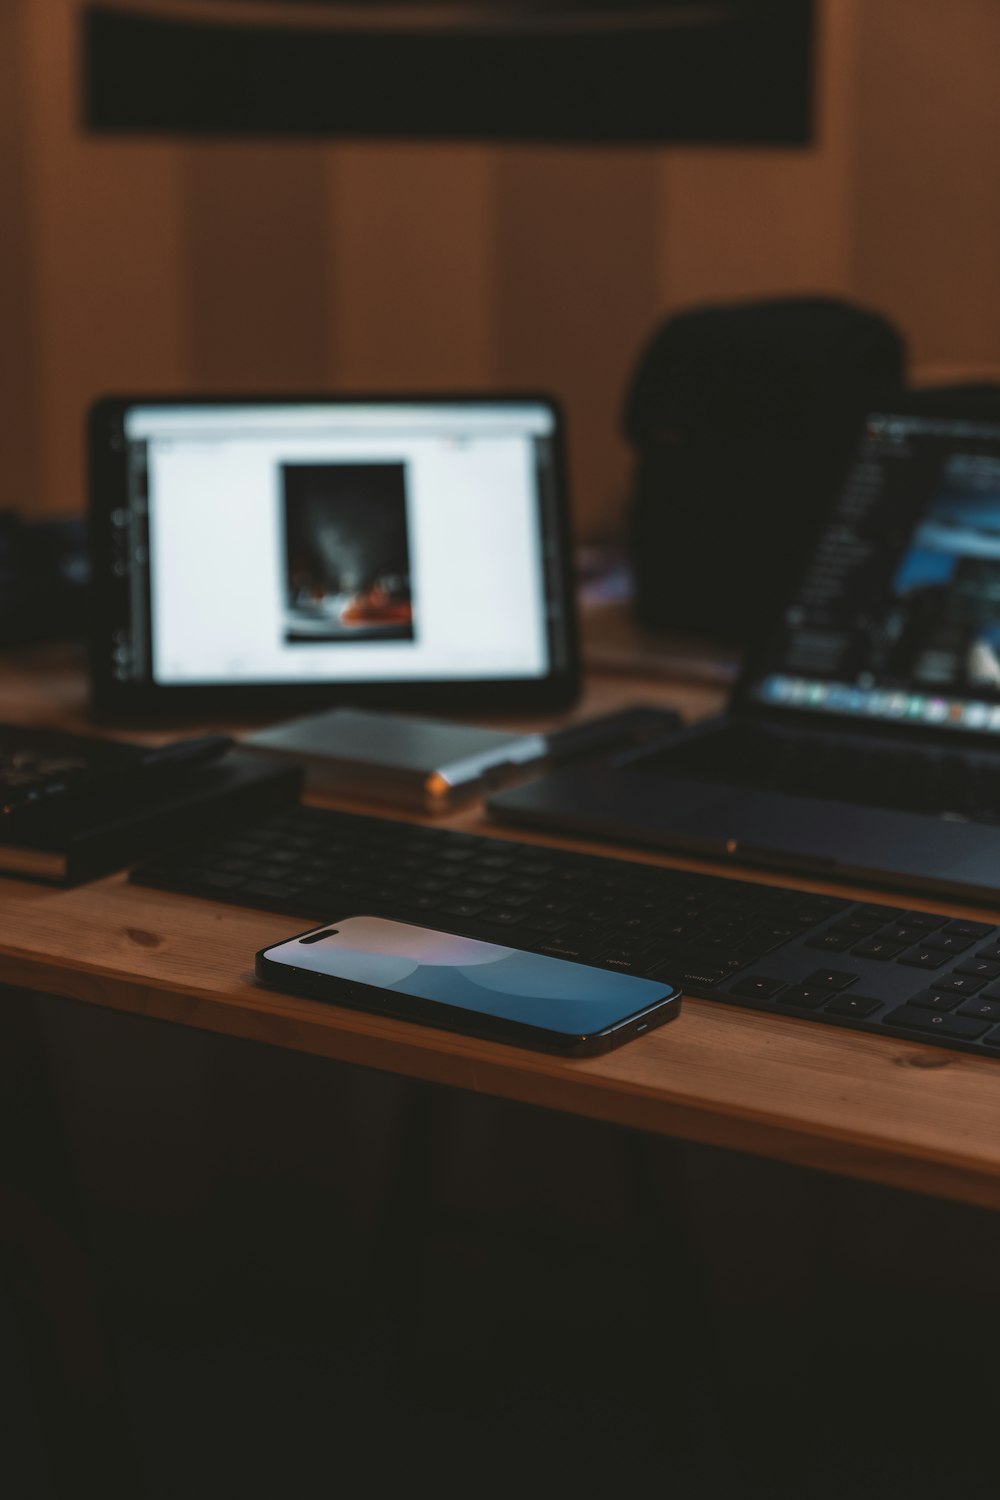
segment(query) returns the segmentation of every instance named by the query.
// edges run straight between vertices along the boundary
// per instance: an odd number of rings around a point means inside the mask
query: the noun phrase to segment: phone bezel
[[[611,1050],[633,1037],[643,1035],[677,1017],[683,995],[678,986],[664,982],[665,996],[596,1033],[572,1035],[419,997],[300,968],[284,961],[276,962],[269,954],[346,920],[362,916],[388,922],[394,920],[377,914],[350,912],[331,919],[257,951],[254,962],[255,976],[268,987],[304,998],[405,1021],[411,1021],[479,1039],[504,1042],[567,1057],[596,1056]],[[428,924],[407,921],[406,925],[458,938],[471,936]],[[597,964],[579,967],[598,968]]]

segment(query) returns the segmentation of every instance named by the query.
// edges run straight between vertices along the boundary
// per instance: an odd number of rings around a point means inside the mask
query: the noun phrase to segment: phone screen
[[[380,918],[358,916],[265,950],[268,966],[287,965],[299,971],[392,992],[525,1027],[536,1028],[570,1038],[593,1037],[679,996],[670,984]],[[338,1000],[332,988],[329,999]]]

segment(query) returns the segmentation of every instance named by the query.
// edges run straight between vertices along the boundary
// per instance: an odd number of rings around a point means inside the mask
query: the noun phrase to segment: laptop
[[[550,711],[574,701],[579,677],[561,409],[543,393],[494,392],[294,396],[125,395],[100,399],[90,413],[90,532],[94,607],[91,625],[91,705],[103,720],[278,718],[347,703],[428,711]]]
[[[496,819],[837,879],[1000,903],[1000,425],[998,421],[896,411],[870,415],[838,497],[822,523],[804,571],[746,661],[725,714],[597,765],[555,771],[536,782],[493,796],[488,808]]]

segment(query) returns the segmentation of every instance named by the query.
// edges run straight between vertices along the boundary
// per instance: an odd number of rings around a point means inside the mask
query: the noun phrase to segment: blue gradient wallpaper
[[[578,1036],[595,1033],[646,1008],[670,993],[670,985],[374,917],[353,917],[337,923],[336,934],[310,945],[293,940],[268,950],[267,958],[306,970]]]

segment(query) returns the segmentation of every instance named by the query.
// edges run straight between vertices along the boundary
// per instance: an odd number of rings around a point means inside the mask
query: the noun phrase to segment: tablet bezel
[[[568,495],[564,415],[559,400],[547,392],[506,390],[466,392],[255,394],[140,394],[103,396],[92,403],[88,416],[89,493],[88,528],[91,579],[88,642],[91,718],[104,723],[155,723],[181,719],[214,722],[237,719],[271,721],[285,715],[345,704],[458,714],[469,711],[503,714],[553,711],[573,705],[580,693],[579,636]],[[559,578],[545,577],[547,613],[561,604],[564,662],[552,662],[547,676],[527,678],[354,682],[174,684],[118,679],[113,672],[114,632],[120,627],[124,596],[118,597],[113,586],[115,562],[113,512],[127,501],[126,445],[123,438],[125,414],[132,407],[276,407],[376,405],[543,405],[553,416],[552,447],[556,493],[553,507],[553,546]]]

